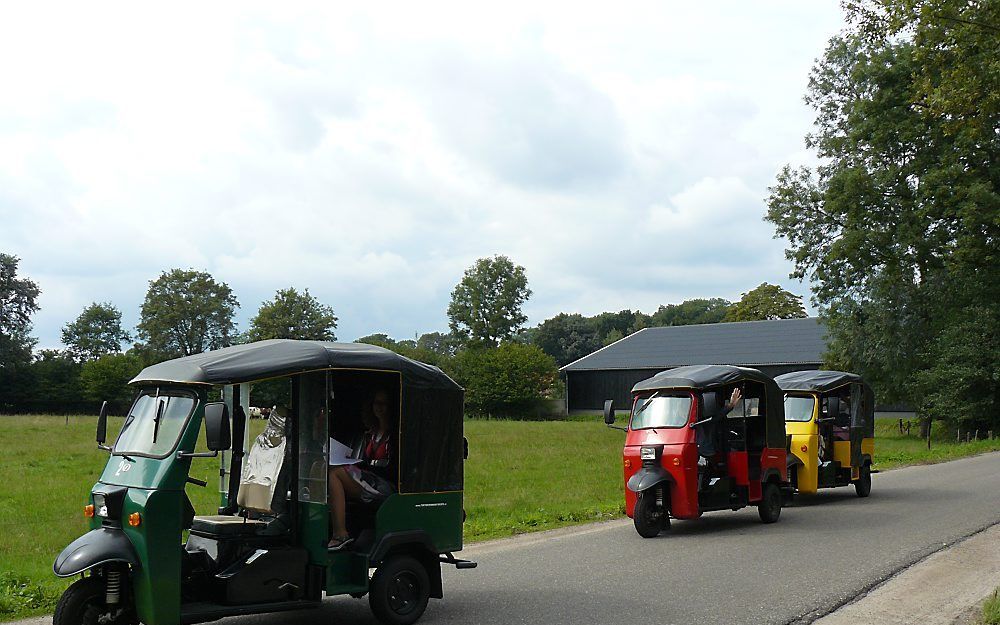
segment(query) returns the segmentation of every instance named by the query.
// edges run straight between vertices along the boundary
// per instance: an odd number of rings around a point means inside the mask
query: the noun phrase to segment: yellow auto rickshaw
[[[798,371],[777,376],[775,380],[785,394],[784,407],[790,481],[797,491],[803,493],[814,493],[820,489],[854,484],[858,497],[867,497],[871,490],[871,468],[874,449],[874,392],[857,374],[835,371]]]

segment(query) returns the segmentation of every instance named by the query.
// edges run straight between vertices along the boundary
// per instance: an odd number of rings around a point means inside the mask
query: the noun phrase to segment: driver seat
[[[283,532],[287,527],[279,515],[284,510],[288,478],[285,427],[285,414],[275,409],[269,419],[268,425],[251,446],[242,473],[237,498],[240,515],[217,515],[195,516],[190,527],[191,534],[209,538],[221,538]],[[265,521],[261,516],[272,517]]]

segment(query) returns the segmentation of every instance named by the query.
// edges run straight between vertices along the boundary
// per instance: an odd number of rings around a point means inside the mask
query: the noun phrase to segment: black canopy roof
[[[775,377],[775,381],[783,391],[807,391],[824,393],[853,382],[863,382],[861,377],[852,373],[837,371],[810,370],[787,373]]]
[[[774,382],[771,378],[756,369],[727,365],[690,365],[662,371],[647,379],[637,383],[633,388],[633,392],[649,390],[672,388],[684,388],[701,389],[733,383],[747,379],[761,382],[768,386],[773,386]]]
[[[409,359],[384,348],[367,344],[281,339],[273,339],[229,347],[163,362],[144,368],[130,383],[134,384],[157,383],[174,383],[220,385],[242,383],[320,369],[364,369],[401,372],[403,386],[452,390],[461,390],[460,386],[437,367]]]

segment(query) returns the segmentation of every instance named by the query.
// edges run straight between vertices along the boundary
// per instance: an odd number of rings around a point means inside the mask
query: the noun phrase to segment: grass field
[[[623,433],[606,429],[598,416],[564,421],[532,422],[470,420],[465,425],[471,453],[466,468],[467,542],[621,516],[623,504],[620,458]],[[65,417],[43,416],[0,416],[0,621],[51,611],[66,583],[52,576],[51,563],[63,547],[87,530],[81,513],[89,492],[107,460],[107,454],[96,449],[94,441],[96,417]],[[875,466],[882,470],[909,464],[940,461],[1000,449],[1000,440],[957,444],[952,440],[936,440],[928,453],[922,440],[897,435],[895,422],[879,422]],[[217,478],[218,460],[196,458],[191,475],[209,481],[209,488],[187,487],[198,514],[212,513],[218,503]],[[112,438],[121,420],[111,420],[108,431]],[[259,431],[261,422],[252,422]]]

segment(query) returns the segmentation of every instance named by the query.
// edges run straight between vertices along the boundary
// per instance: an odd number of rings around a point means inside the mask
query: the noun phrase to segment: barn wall
[[[646,379],[665,368],[648,369],[577,371],[567,371],[567,406],[569,411],[602,411],[605,399],[613,399],[616,410],[628,410],[631,406],[631,389],[638,382]],[[819,369],[819,363],[811,364],[757,366],[759,370],[771,377],[794,371]]]

